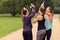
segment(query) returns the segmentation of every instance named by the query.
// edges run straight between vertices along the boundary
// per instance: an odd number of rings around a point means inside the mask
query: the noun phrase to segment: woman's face
[[[47,7],[46,9],[46,13],[50,12],[50,7]]]

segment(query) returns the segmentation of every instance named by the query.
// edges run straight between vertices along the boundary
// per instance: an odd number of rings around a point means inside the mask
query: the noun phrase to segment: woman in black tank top
[[[42,16],[43,18],[40,22],[38,19],[38,30],[45,29],[45,19],[43,14]]]
[[[38,22],[38,28],[37,35],[37,39],[35,40],[43,40],[44,36],[46,32],[45,27],[45,20],[44,16],[45,10],[44,8],[39,8],[38,15],[38,16],[34,18],[34,22]]]

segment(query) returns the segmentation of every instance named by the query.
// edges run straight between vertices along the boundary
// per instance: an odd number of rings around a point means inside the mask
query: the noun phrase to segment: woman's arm
[[[53,21],[53,20],[52,16],[50,16],[48,17],[51,22]]]
[[[40,7],[44,9],[45,9],[44,4],[46,2],[43,2]]]
[[[34,19],[34,23],[36,23],[38,20],[36,16]]]
[[[35,23],[42,20],[43,19],[42,15],[38,15],[38,16],[34,18],[34,23]]]
[[[49,19],[52,23],[53,19],[52,13],[49,13],[48,16]]]
[[[31,18],[34,17],[36,13],[36,10],[37,9],[33,8],[32,9],[29,16],[27,17]]]
[[[38,18],[37,18],[40,22],[43,18],[42,15],[38,15]]]

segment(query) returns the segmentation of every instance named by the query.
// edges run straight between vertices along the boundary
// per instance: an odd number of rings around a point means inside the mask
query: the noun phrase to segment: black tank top
[[[43,14],[42,17],[43,15],[43,19],[40,21],[38,21],[38,30],[45,29],[45,19]]]

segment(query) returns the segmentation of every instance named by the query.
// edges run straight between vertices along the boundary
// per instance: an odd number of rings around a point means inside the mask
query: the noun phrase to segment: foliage
[[[9,34],[21,28],[22,28],[23,23],[22,25],[22,19],[19,17],[13,17],[9,14],[0,14],[0,38]]]
[[[6,1],[0,2],[1,6],[0,4],[0,13],[9,13],[13,15],[11,16],[15,16],[18,12],[20,15],[21,10],[24,6],[29,10],[30,3],[32,3],[36,5],[36,9],[38,12],[38,9],[43,1],[44,0],[10,0]],[[45,0],[45,5],[47,6],[51,6],[54,10],[54,6],[56,6],[56,2],[57,4],[56,0],[55,1],[53,0]]]

